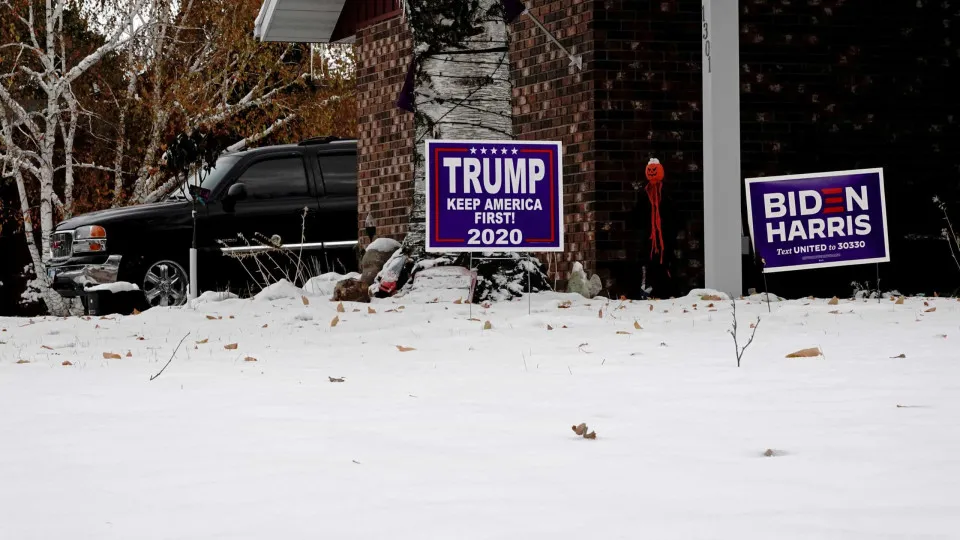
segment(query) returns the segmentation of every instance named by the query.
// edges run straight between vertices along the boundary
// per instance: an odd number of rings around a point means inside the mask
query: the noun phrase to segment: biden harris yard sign
[[[860,170],[746,179],[748,219],[755,250],[762,260],[764,272],[772,272],[885,262],[890,261],[882,168]]]
[[[511,251],[544,252],[563,250],[562,184],[562,148],[559,142],[477,140],[470,141],[426,140],[426,218],[427,232],[426,249],[430,252],[464,252]]]

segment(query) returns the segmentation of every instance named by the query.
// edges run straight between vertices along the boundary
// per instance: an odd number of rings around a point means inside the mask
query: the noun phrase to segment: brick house
[[[740,0],[741,164],[743,177],[869,167],[885,167],[893,263],[882,267],[884,282],[905,292],[943,290],[957,281],[947,247],[938,238],[942,217],[930,201],[933,194],[956,204],[960,190],[960,104],[949,87],[960,61],[960,12],[945,3],[907,1],[821,0],[812,3],[777,0]],[[703,282],[703,207],[700,0],[527,0],[529,8],[566,47],[583,56],[584,68],[578,72],[525,16],[511,26],[514,132],[518,139],[561,140],[564,145],[566,253],[545,259],[562,280],[575,260],[600,275],[612,295],[636,292],[642,265],[648,258],[649,204],[641,187],[643,167],[651,156],[659,158],[666,168],[664,234],[669,252],[670,279],[678,294]],[[359,129],[359,217],[373,216],[380,235],[403,238],[412,200],[412,115],[394,107],[412,53],[412,40],[396,0],[265,0],[256,33],[270,41],[353,41],[358,49]],[[852,280],[874,280],[874,268],[848,267],[770,276],[770,288],[785,295],[834,294]],[[759,270],[745,257],[745,287],[762,287]],[[917,261],[923,265],[923,280],[917,280]],[[305,5],[316,11],[305,18]]]

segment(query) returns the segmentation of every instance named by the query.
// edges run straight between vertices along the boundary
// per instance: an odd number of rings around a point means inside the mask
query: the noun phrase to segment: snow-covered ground
[[[530,316],[526,300],[474,307],[445,300],[405,298],[367,305],[337,305],[316,294],[304,302],[295,288],[280,288],[253,301],[208,295],[188,309],[156,309],[131,317],[0,320],[0,539],[547,539],[920,539],[960,537],[960,309],[960,302],[947,298],[870,301],[801,300],[773,304],[773,314],[758,300],[737,302],[742,346],[757,315],[763,320],[739,370],[735,365],[729,304],[693,298],[658,302],[611,302],[557,294],[534,295]],[[787,359],[788,352],[820,347],[824,357]],[[598,439],[577,438],[570,426],[585,421]],[[151,382],[187,331],[189,335],[165,373]]]

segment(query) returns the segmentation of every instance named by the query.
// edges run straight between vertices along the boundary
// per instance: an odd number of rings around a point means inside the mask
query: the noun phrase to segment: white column
[[[738,296],[742,293],[742,256],[740,140],[739,63],[739,0],[702,0],[703,106],[704,176],[704,216],[705,286]]]

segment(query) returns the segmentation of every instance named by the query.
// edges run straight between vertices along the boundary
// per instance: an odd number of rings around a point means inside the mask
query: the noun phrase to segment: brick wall
[[[599,273],[610,295],[638,293],[643,266],[650,262],[650,205],[644,189],[643,168],[651,157],[658,157],[668,171],[664,186],[663,227],[667,253],[663,284],[684,284],[662,290],[689,288],[702,282],[700,233],[702,218],[702,178],[699,167],[701,151],[699,1],[595,0],[536,0],[529,3],[534,14],[572,51],[583,55],[584,71],[578,72],[526,17],[513,26],[514,129],[518,139],[558,139],[563,141],[567,251],[559,268],[561,278],[566,276],[573,261],[583,261],[588,271]]]
[[[372,215],[376,223],[378,235],[401,240],[405,234],[413,198],[413,115],[395,107],[395,101],[402,86],[412,53],[412,38],[405,25],[398,16],[358,30],[356,38],[358,57],[359,162],[358,181],[358,226],[361,239],[365,244],[364,221],[368,214]]]
[[[958,280],[946,245],[938,239],[943,217],[929,200],[936,194],[949,201],[960,216],[960,104],[951,85],[960,59],[957,10],[942,2],[821,0],[814,2],[741,0],[742,164],[744,177],[878,166],[885,167],[893,264],[881,266],[885,286],[928,292]],[[678,294],[702,284],[702,176],[700,0],[528,0],[532,10],[569,50],[584,56],[584,71],[570,67],[567,59],[525,16],[512,26],[511,62],[516,138],[563,141],[567,252],[543,257],[562,280],[575,260],[584,262],[588,271],[600,274],[611,294],[636,294],[642,265],[649,262],[649,204],[643,189],[642,169],[650,157],[658,157],[665,166],[663,229],[668,251],[663,279]],[[410,38],[397,18],[360,31],[360,218],[372,211],[383,235],[402,237],[412,197],[412,117],[393,107],[410,53]],[[769,286],[784,295],[842,294],[849,280],[875,280],[873,266],[773,275]],[[749,286],[762,285],[756,269],[747,268]]]
[[[574,261],[583,261],[589,271],[595,271],[596,257],[596,177],[593,141],[594,113],[594,82],[589,70],[577,71],[562,54],[525,15],[511,26],[511,77],[514,85],[513,96],[514,134],[518,140],[560,140],[564,146],[564,200],[566,252],[542,257],[561,280],[566,278]],[[584,65],[589,66],[592,60],[589,50],[592,46],[589,27],[592,21],[594,2],[590,0],[536,0],[527,3],[544,24],[566,46],[578,54],[584,54]]]
[[[905,292],[952,292],[957,285],[957,269],[944,242],[936,238],[943,224],[942,215],[930,201],[935,194],[950,201],[955,211],[960,210],[960,101],[956,97],[957,68],[960,64],[960,12],[949,2],[895,0],[880,2],[825,0],[817,2],[764,2],[753,0],[741,3],[741,93],[743,172],[744,177],[872,167],[884,167],[892,263],[880,266],[883,288],[896,287]],[[858,266],[769,276],[771,288],[788,295],[816,294],[829,295],[847,292],[850,281],[875,281],[875,266]],[[753,269],[753,283],[760,283],[758,271]]]
[[[700,0],[606,0],[595,2],[593,71],[596,82],[596,159],[597,177],[598,267],[613,294],[637,294],[643,266],[649,266],[657,295],[669,296],[703,284],[702,253],[702,133],[700,51]],[[645,190],[644,168],[651,157],[662,162],[666,175],[662,189],[661,217],[665,252],[662,266],[658,255],[651,259],[651,206]]]

